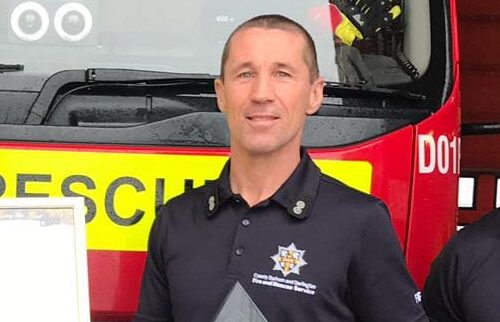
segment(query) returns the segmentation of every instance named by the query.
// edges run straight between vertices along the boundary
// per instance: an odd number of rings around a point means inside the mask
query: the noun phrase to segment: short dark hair
[[[220,72],[220,76],[223,80],[225,67],[229,54],[232,39],[237,32],[249,28],[279,29],[281,30],[297,32],[304,38],[306,44],[305,53],[305,59],[308,66],[311,81],[317,79],[319,76],[319,72],[316,49],[314,42],[311,36],[303,26],[291,19],[281,15],[273,14],[267,15],[260,15],[252,18],[239,25],[229,36],[224,46],[221,61]]]

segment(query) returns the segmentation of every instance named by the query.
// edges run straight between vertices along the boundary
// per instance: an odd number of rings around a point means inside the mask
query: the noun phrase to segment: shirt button
[[[246,219],[243,219],[241,223],[244,227],[248,227],[250,224],[250,220]]]
[[[243,255],[244,252],[244,248],[242,247],[240,247],[236,249],[235,252],[236,255],[239,256]]]

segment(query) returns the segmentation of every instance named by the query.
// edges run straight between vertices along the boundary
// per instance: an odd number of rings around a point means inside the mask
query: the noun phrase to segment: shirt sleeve
[[[424,307],[428,314],[431,321],[439,322],[443,321],[450,322],[455,322],[464,321],[462,312],[460,308],[460,294],[459,290],[460,284],[458,270],[458,258],[456,250],[456,239],[452,239],[445,247],[433,263],[425,284],[423,301]]]
[[[169,293],[165,262],[163,250],[164,248],[166,226],[165,217],[165,208],[164,206],[155,219],[150,232],[148,244],[148,252],[141,287],[138,310],[133,322],[168,322],[173,321],[171,313],[171,303]]]
[[[408,272],[399,242],[392,226],[387,208],[382,202],[378,202],[372,209],[368,210],[362,228],[362,234],[359,244],[359,248],[354,256],[349,274],[349,283],[354,311],[359,321],[370,322],[404,321],[413,322],[428,321],[422,306],[420,294]]]

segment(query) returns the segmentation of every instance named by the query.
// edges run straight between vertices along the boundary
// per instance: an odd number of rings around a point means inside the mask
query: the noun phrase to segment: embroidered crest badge
[[[293,242],[287,247],[278,246],[278,253],[271,257],[275,263],[273,270],[281,271],[284,277],[291,273],[295,274],[300,275],[300,268],[308,264],[303,258],[306,250],[301,250],[297,249]]]

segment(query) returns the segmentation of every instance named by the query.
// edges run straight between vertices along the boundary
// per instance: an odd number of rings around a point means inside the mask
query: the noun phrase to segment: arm
[[[355,313],[359,320],[372,322],[401,321],[415,322],[428,321],[420,302],[420,294],[417,289],[407,270],[403,255],[397,238],[393,229],[387,209],[383,203],[379,202],[369,210],[363,224],[358,250],[354,256],[351,266],[350,278],[351,294]]]
[[[165,207],[158,214],[154,222],[150,232],[148,246],[148,252],[145,269],[142,281],[138,310],[134,322],[168,322],[173,321],[171,313],[171,304],[168,287],[168,281],[166,275],[166,269],[164,255],[165,227]]]

